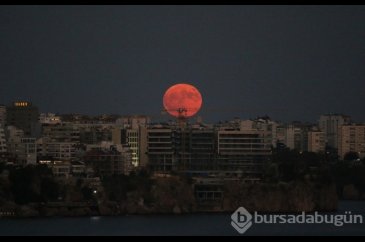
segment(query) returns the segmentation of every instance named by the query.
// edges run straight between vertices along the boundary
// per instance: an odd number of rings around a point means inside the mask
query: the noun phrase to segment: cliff
[[[266,183],[248,184],[237,182],[228,182],[224,184],[223,189],[224,194],[222,199],[214,202],[211,206],[202,208],[195,198],[194,193],[193,185],[180,177],[156,178],[149,190],[136,189],[127,193],[125,199],[117,201],[110,201],[105,194],[101,194],[98,201],[93,204],[85,202],[76,206],[72,206],[62,203],[57,206],[48,204],[31,204],[19,206],[13,203],[3,204],[2,210],[10,209],[15,212],[15,216],[22,217],[51,216],[93,216],[97,215],[106,216],[130,214],[173,214],[203,212],[230,212],[235,211],[238,207],[243,206],[249,211],[254,211],[276,213],[296,212],[307,211],[332,211],[337,209],[337,200],[336,186],[333,184],[321,184],[309,182],[296,182],[272,184]]]
[[[251,184],[227,183],[225,186],[225,195],[223,201],[223,211],[233,211],[239,207],[242,206],[251,211],[269,212],[271,213],[276,212],[327,211],[333,211],[337,209],[338,198],[337,196],[335,184],[322,184],[307,182],[292,182],[288,183],[269,184],[265,183]]]

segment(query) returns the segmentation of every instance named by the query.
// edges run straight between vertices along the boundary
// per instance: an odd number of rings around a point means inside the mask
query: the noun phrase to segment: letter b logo
[[[252,215],[243,207],[239,207],[231,216],[231,220],[232,218],[231,224],[238,232],[242,234],[248,230],[252,225]]]

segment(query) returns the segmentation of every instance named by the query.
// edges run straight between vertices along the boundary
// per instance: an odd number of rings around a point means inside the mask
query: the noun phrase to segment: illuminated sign
[[[30,106],[30,103],[28,102],[15,102],[14,105],[16,107],[25,107]]]

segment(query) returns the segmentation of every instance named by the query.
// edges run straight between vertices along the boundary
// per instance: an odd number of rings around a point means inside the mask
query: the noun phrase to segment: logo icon
[[[241,234],[245,233],[252,225],[252,215],[243,207],[239,207],[231,216],[232,222],[231,220],[231,225]]]

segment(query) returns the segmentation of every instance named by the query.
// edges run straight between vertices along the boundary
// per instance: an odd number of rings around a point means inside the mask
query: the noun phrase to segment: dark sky
[[[289,121],[293,120],[316,121],[320,114],[332,112],[349,114],[357,121],[365,121],[365,6],[0,6],[0,103],[7,104],[19,99],[30,100],[44,112],[99,114],[103,113],[160,115],[163,93],[172,84],[183,82],[195,85],[203,95],[203,106],[200,114],[208,122],[230,119],[234,117],[249,118],[267,114],[276,120]]]

